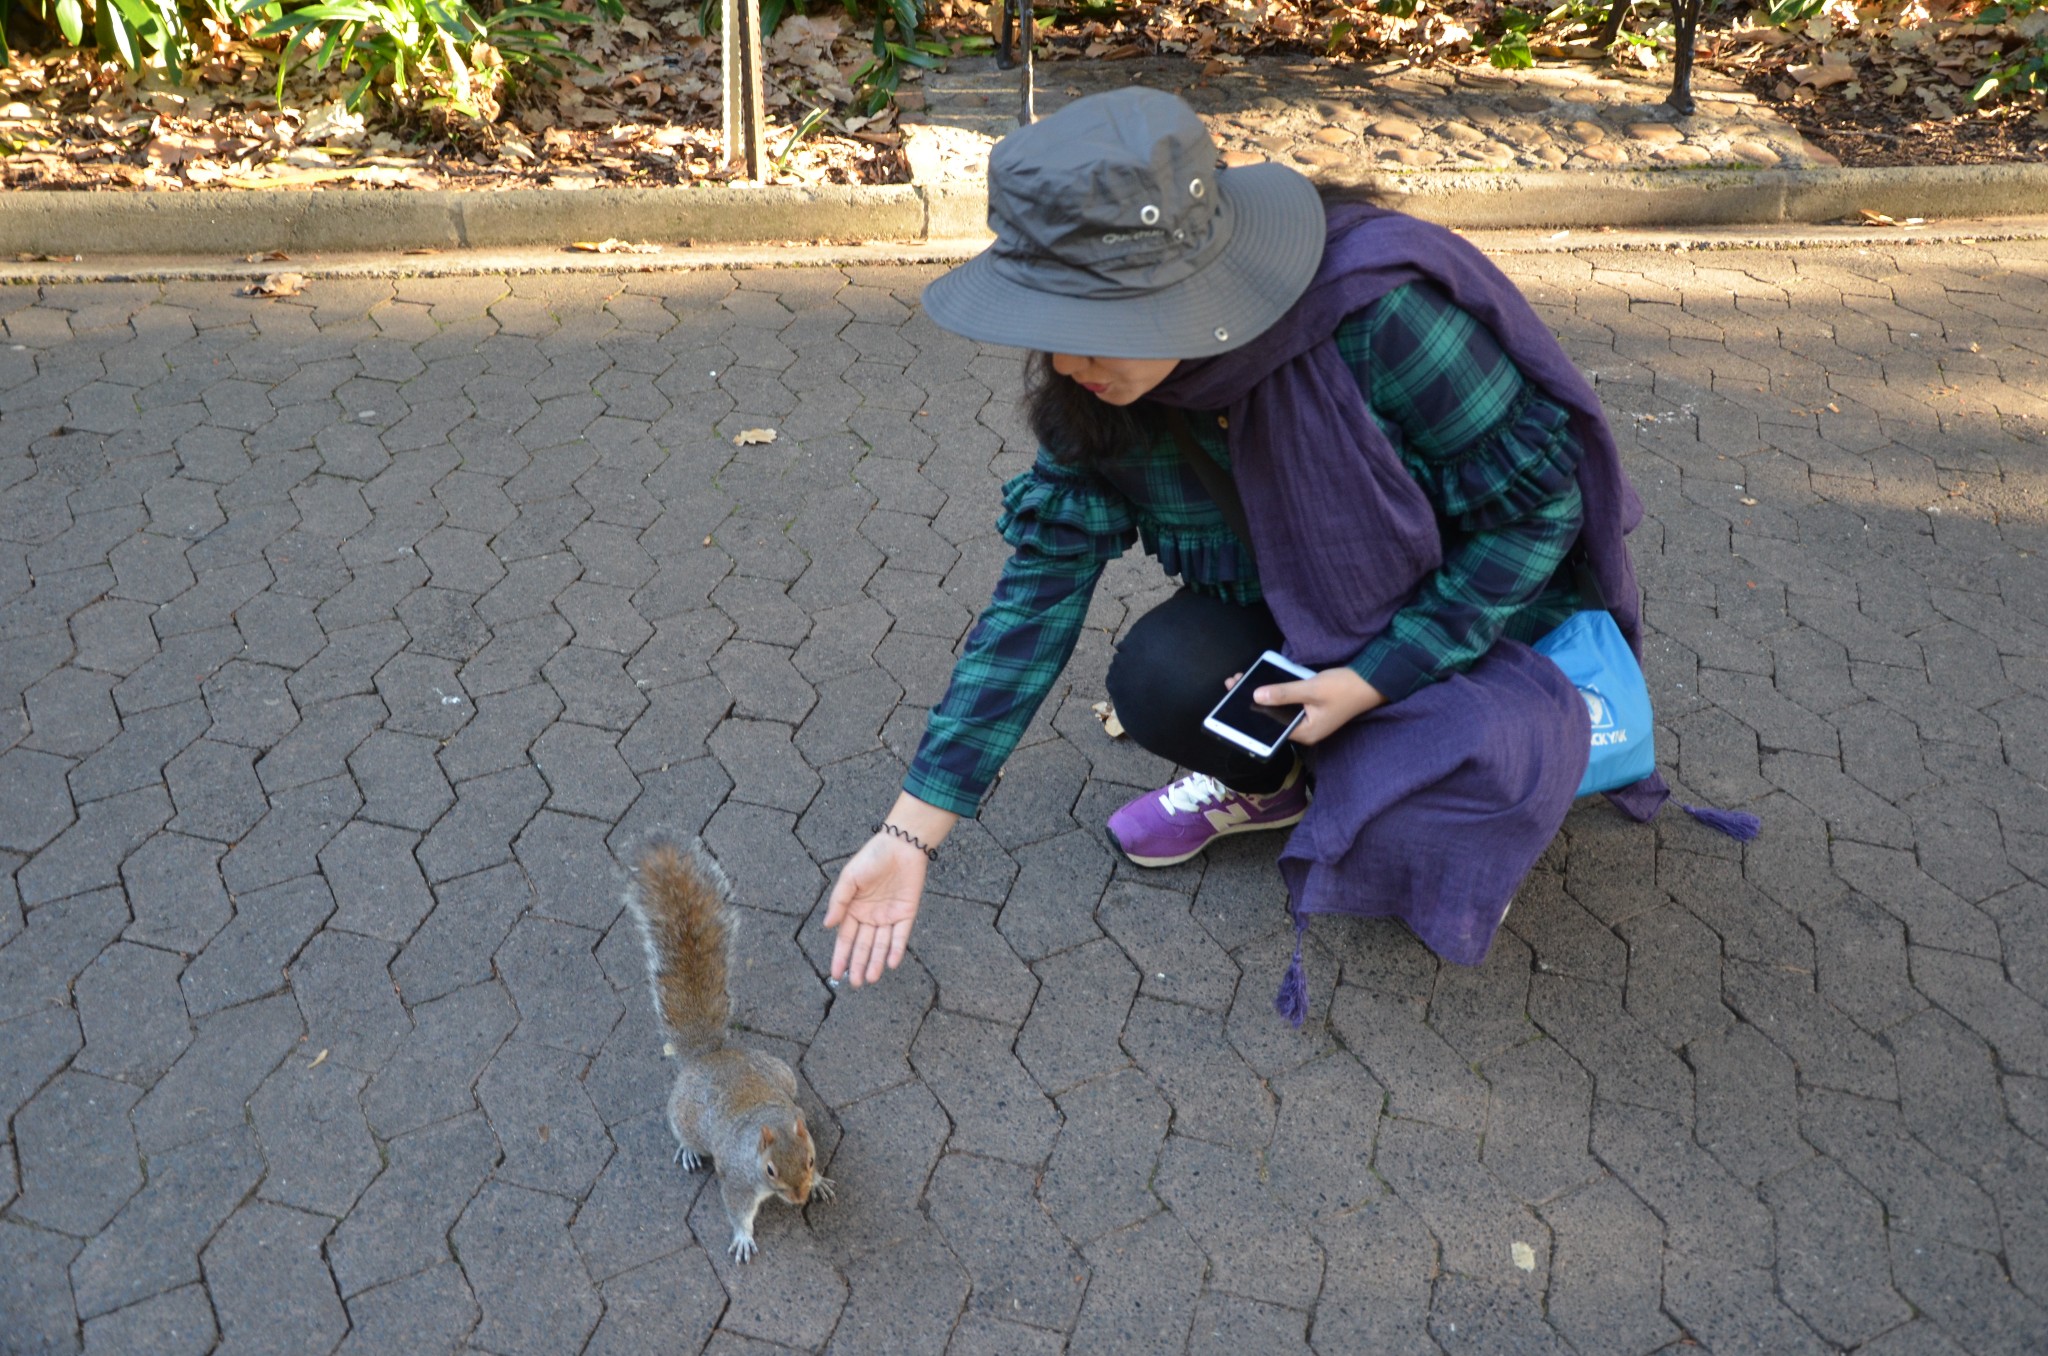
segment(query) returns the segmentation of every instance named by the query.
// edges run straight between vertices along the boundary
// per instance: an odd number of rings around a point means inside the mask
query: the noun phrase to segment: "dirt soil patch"
[[[278,104],[274,59],[248,48],[227,47],[181,85],[154,74],[140,77],[77,52],[16,56],[0,75],[0,183],[17,190],[347,189],[372,190],[689,185],[731,181],[719,136],[719,45],[698,33],[698,4],[666,10],[631,8],[622,24],[597,24],[573,44],[591,67],[526,84],[492,122],[384,127],[342,107],[342,84],[293,81]],[[2041,98],[1981,111],[1966,97],[1974,66],[1943,59],[1942,51],[1974,40],[1964,21],[1927,20],[1925,41],[1848,43],[1840,32],[1764,30],[1743,24],[1701,34],[1701,67],[1731,77],[1845,166],[1940,165],[2036,160],[2048,155],[2048,107]],[[915,117],[925,101],[918,71],[909,71],[896,104],[871,119],[851,115],[853,76],[869,53],[868,35],[836,11],[786,18],[768,40],[770,147],[775,182],[791,184],[889,184],[911,179],[898,113]],[[1075,19],[1044,31],[1040,81],[1056,85],[1069,64],[1184,56],[1200,76],[1223,84],[1281,62],[1298,71],[1305,58],[1336,73],[1350,63],[1315,53],[1299,22],[1270,5],[1264,25],[1197,22],[1200,4],[1173,19]],[[1436,68],[1488,70],[1479,41],[1439,25],[1407,38]],[[935,5],[937,36],[964,56],[986,54],[989,44],[979,16]]]

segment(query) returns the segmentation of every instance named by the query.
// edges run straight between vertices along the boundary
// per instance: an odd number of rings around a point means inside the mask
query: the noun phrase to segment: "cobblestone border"
[[[288,253],[505,249],[604,238],[723,245],[798,241],[917,243],[974,237],[986,213],[979,183],[941,182],[918,185],[471,192],[361,193],[278,191],[105,194],[18,193],[0,197],[0,255],[207,256],[281,250]],[[1382,174],[1367,179],[1395,191],[1415,214],[1461,229],[1724,226],[1835,222],[1872,210],[1894,217],[1950,220],[2048,214],[2048,164],[1862,169]]]

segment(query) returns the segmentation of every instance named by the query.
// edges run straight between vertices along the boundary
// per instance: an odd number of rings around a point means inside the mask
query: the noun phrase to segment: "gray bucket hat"
[[[998,238],[986,251],[930,283],[922,302],[937,325],[970,338],[1035,350],[1114,358],[1199,358],[1235,349],[1263,333],[1301,297],[1321,261],[1325,215],[1313,183],[1284,165],[1262,164],[1223,170],[1207,128],[1185,101],[1162,91],[1133,87],[1081,99],[996,143],[988,167],[989,225]]]

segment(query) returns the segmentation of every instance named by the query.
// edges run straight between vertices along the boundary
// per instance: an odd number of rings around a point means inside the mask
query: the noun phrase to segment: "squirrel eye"
[[[775,1167],[772,1163],[766,1163],[764,1166],[767,1177],[773,1178],[777,1175]]]

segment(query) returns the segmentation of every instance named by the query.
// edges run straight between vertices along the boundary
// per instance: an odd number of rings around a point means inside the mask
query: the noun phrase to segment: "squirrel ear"
[[[772,1128],[764,1125],[761,1129],[759,1148],[763,1151],[767,1150],[776,1138]]]
[[[806,1122],[799,1116],[796,1125],[796,1133],[798,1140],[805,1142],[809,1142],[811,1138],[809,1134]]]

